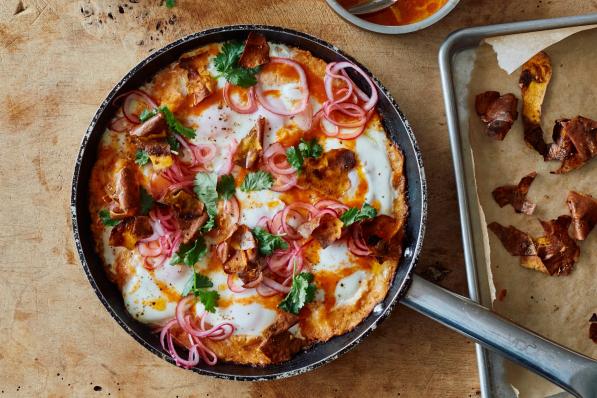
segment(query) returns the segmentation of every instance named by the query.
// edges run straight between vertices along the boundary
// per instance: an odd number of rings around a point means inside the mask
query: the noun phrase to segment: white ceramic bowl
[[[403,34],[417,31],[425,28],[439,21],[440,20],[453,10],[454,7],[458,4],[459,0],[448,0],[446,4],[436,12],[427,18],[415,23],[404,25],[391,26],[378,24],[370,22],[350,13],[335,0],[326,0],[329,6],[344,19],[364,29],[378,33],[389,34]]]

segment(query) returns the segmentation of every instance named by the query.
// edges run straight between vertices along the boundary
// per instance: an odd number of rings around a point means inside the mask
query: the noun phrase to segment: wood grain
[[[3,0],[0,4],[0,198],[0,336],[0,396],[87,396],[300,397],[309,396],[444,397],[471,397],[479,394],[474,345],[430,320],[401,307],[361,345],[332,364],[293,379],[253,384],[215,380],[173,367],[144,350],[111,319],[89,286],[74,250],[69,213],[70,186],[75,156],[84,131],[101,100],[126,71],[154,50],[181,36],[206,28],[228,24],[260,23],[291,27],[321,37],[350,53],[371,69],[392,92],[412,124],[423,151],[430,194],[428,231],[419,270],[438,265],[451,271],[441,283],[463,294],[466,289],[454,182],[437,66],[437,49],[448,33],[460,27],[517,20],[596,12],[597,1],[569,2],[565,0],[505,2],[463,0],[451,15],[427,30],[404,36],[384,36],[366,32],[344,22],[320,0],[197,1],[178,0],[176,8],[168,9],[159,1],[109,0]]]

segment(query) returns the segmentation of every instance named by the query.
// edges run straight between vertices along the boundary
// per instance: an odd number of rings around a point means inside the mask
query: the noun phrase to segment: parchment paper
[[[540,237],[543,231],[537,219],[552,219],[569,212],[565,200],[569,189],[597,196],[597,159],[580,169],[564,175],[554,175],[549,172],[558,168],[560,162],[544,162],[541,156],[524,144],[521,116],[503,141],[496,141],[488,137],[474,109],[474,98],[479,93],[490,90],[516,94],[521,110],[521,95],[518,86],[519,68],[510,75],[500,68],[494,49],[489,44],[483,44],[476,50],[476,60],[470,79],[468,104],[470,112],[469,129],[480,209],[487,223],[495,221],[507,226],[511,225]],[[597,231],[593,231],[587,240],[580,242],[581,256],[571,275],[557,277],[522,268],[519,264],[519,258],[510,255],[495,236],[484,227],[485,250],[495,291],[506,289],[507,293],[503,301],[493,300],[494,310],[522,325],[585,355],[597,358],[597,345],[588,338],[589,319],[597,309]],[[551,133],[555,119],[582,115],[597,120],[597,28],[575,34],[545,49],[552,61],[553,75],[544,103],[542,125],[546,140],[551,143]],[[530,189],[528,198],[538,204],[533,216],[516,214],[511,206],[500,208],[490,194],[496,187],[507,184],[517,184],[520,178],[532,171],[539,173]],[[515,365],[508,363],[505,370],[505,378],[518,391],[520,397],[544,397],[561,392],[559,388]],[[523,62],[541,48],[535,36],[528,47],[533,51]],[[509,52],[521,64],[524,50]],[[519,38],[515,42],[518,50],[524,49]],[[505,41],[501,41],[497,51],[503,51]],[[554,41],[540,41],[550,44]]]

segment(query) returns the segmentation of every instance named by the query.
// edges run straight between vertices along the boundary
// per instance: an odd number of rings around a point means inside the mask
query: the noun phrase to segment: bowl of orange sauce
[[[379,33],[390,34],[399,34],[408,33],[423,29],[437,22],[449,13],[457,4],[460,0],[399,0],[392,6],[383,10],[368,14],[360,15],[354,15],[347,11],[348,8],[367,2],[369,0],[326,0],[329,6],[342,17],[352,23],[362,28]]]

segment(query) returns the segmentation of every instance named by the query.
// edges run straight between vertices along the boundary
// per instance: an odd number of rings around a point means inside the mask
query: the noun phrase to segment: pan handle
[[[487,348],[498,352],[517,363],[544,377],[578,397],[585,398],[597,398],[597,361],[563,347],[513,323],[471,300],[442,288],[414,274],[411,286],[402,302],[407,306],[474,340]]]

